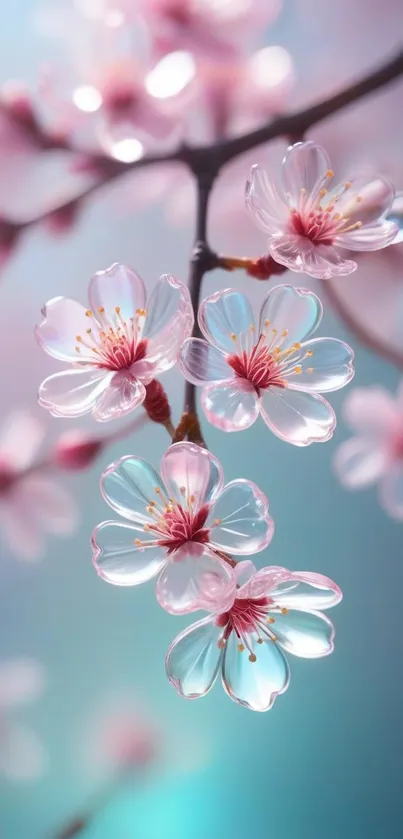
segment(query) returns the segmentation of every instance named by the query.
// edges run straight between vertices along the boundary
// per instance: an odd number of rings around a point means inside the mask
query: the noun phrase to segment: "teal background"
[[[1,549],[0,657],[33,656],[44,662],[49,677],[44,699],[18,713],[39,732],[49,751],[49,770],[39,782],[22,784],[0,780],[0,839],[50,839],[72,815],[82,810],[96,786],[80,765],[78,730],[111,687],[136,691],[171,742],[168,758],[135,787],[121,787],[85,835],[86,839],[238,839],[255,834],[270,839],[400,839],[403,756],[402,596],[403,588],[402,529],[380,510],[373,490],[350,496],[338,485],[331,472],[332,451],[349,434],[341,419],[333,441],[300,451],[272,437],[261,423],[236,438],[205,427],[209,447],[222,459],[227,480],[240,476],[254,480],[269,497],[276,530],[272,544],[259,558],[259,563],[323,572],[336,580],[344,591],[344,601],[333,613],[337,634],[335,654],[325,660],[292,660],[292,684],[268,714],[254,714],[231,703],[218,685],[203,701],[181,701],[164,677],[164,657],[167,645],[189,621],[167,615],[157,606],[151,585],[135,590],[109,586],[96,577],[90,562],[89,537],[94,524],[110,516],[98,490],[99,472],[120,455],[137,452],[157,463],[168,442],[162,430],[150,426],[106,452],[89,472],[67,479],[82,511],[80,531],[68,541],[50,540],[42,563],[26,565]],[[169,229],[159,207],[134,215],[119,203],[119,188],[113,187],[87,206],[76,229],[65,237],[53,238],[40,229],[28,234],[3,275],[0,288],[0,361],[1,413],[34,403],[38,382],[58,366],[35,346],[31,333],[43,301],[62,293],[85,300],[87,281],[94,271],[120,260],[138,269],[150,287],[164,270],[185,278],[192,231]],[[392,51],[402,30],[403,14],[400,3],[365,2],[332,4],[289,1],[271,39],[291,48],[306,97],[313,98],[325,75],[339,81]],[[0,38],[0,80],[17,75],[31,80],[45,47],[32,32],[33,0],[16,0],[4,10]],[[394,390],[399,374],[359,346],[329,312],[320,331],[351,340],[356,351],[357,384],[383,383]],[[233,274],[231,283],[250,292],[256,304],[262,300],[266,287]],[[166,380],[173,406],[180,412],[183,382],[174,372]],[[38,411],[52,438],[69,424]],[[206,293],[229,284],[227,277],[215,272],[204,281]],[[384,132],[384,154],[395,141],[393,114]],[[189,732],[188,764],[175,751],[185,732]],[[339,413],[345,395],[336,392],[330,400]],[[212,230],[212,243],[220,248]]]

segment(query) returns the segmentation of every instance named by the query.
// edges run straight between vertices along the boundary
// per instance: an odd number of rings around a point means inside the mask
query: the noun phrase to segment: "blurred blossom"
[[[147,294],[143,281],[139,275],[122,265],[114,264],[108,269],[95,274],[89,285],[89,310],[73,299],[57,297],[47,302],[43,310],[44,320],[36,329],[36,339],[46,352],[57,359],[71,363],[71,368],[51,376],[44,380],[39,389],[39,403],[54,415],[72,418],[91,412],[94,419],[103,422],[118,418],[132,412],[145,401],[148,386],[154,378],[174,366],[180,346],[192,331],[193,315],[188,288],[168,275],[163,275],[155,287],[146,306]]]
[[[154,38],[154,47],[157,52],[164,53],[179,49],[186,49],[197,55],[215,57],[222,61],[234,55],[239,48],[245,46],[245,39],[252,38],[261,32],[263,28],[274,20],[280,8],[280,0],[214,0],[114,0],[114,3],[127,14],[141,12]]]
[[[385,219],[394,199],[394,187],[382,176],[364,176],[329,189],[329,184],[334,175],[329,158],[324,149],[309,141],[292,145],[284,158],[281,169],[281,190],[266,171],[258,166],[253,167],[246,188],[246,203],[257,225],[269,236],[268,249],[273,259],[292,270],[322,279],[349,274],[357,269],[357,263],[340,255],[339,249],[358,251],[372,251],[384,248],[391,244],[398,231],[397,225]]]
[[[210,424],[228,432],[241,431],[251,426],[260,414],[269,429],[282,440],[297,446],[305,446],[315,442],[325,442],[331,438],[336,425],[336,417],[330,405],[320,394],[339,389],[348,383],[354,375],[353,352],[348,345],[335,338],[311,338],[322,318],[322,303],[311,291],[286,285],[280,285],[269,291],[263,303],[257,328],[248,298],[233,288],[214,293],[202,302],[199,311],[199,325],[204,338],[187,338],[180,352],[179,363],[185,378],[194,384],[202,386],[201,405]]]
[[[57,480],[47,475],[44,469],[34,469],[40,446],[46,434],[45,428],[28,412],[18,411],[9,417],[0,434],[0,524],[3,537],[12,551],[26,560],[38,558],[44,552],[46,533],[61,536],[69,535],[75,528],[78,520],[77,510],[73,499]]]
[[[183,614],[210,607],[211,601],[219,596],[223,602],[228,594],[232,579],[230,567],[226,560],[227,554],[248,555],[262,551],[271,541],[274,525],[268,511],[268,501],[256,485],[248,480],[235,480],[225,485],[222,466],[218,459],[207,450],[191,443],[182,442],[170,446],[161,460],[161,476],[147,461],[131,456],[123,457],[105,471],[101,479],[101,491],[106,502],[127,521],[103,522],[94,530],[92,538],[94,565],[99,575],[108,582],[117,585],[138,585],[157,577],[156,596],[161,606],[172,614]]]
[[[73,429],[63,433],[58,439],[53,452],[53,462],[61,468],[74,471],[86,468],[91,465],[100,453],[104,445],[102,438],[96,438],[92,437],[87,433],[78,429]]]
[[[340,445],[335,455],[334,462],[335,471],[343,485],[349,489],[360,489],[374,484],[378,485],[379,503],[389,515],[399,521],[403,521],[403,383],[401,383],[395,397],[381,386],[374,386],[357,388],[350,393],[344,404],[344,419],[354,432],[354,436]]]
[[[40,664],[34,661],[22,659],[17,659],[0,663],[0,772],[11,778],[22,780],[31,780],[43,773],[46,760],[44,749],[33,731],[27,727],[15,723],[11,718],[11,713],[22,704],[32,702],[41,696],[44,686],[44,672]]]
[[[217,601],[211,615],[190,626],[173,641],[166,656],[166,667],[168,678],[181,696],[190,699],[200,698],[208,693],[220,675],[225,692],[237,703],[251,710],[260,712],[269,710],[278,696],[288,689],[290,678],[289,666],[283,651],[302,658],[316,658],[325,656],[333,652],[334,626],[321,610],[336,606],[342,600],[342,593],[336,583],[320,574],[309,572],[292,572],[278,566],[266,567],[257,571],[251,561],[238,563],[233,572],[234,583],[232,601],[222,604]]]

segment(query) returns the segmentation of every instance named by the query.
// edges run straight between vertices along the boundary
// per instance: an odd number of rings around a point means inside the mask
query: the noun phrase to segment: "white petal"
[[[326,152],[322,147],[311,141],[296,143],[289,148],[282,162],[281,177],[284,191],[288,198],[290,206],[298,208],[302,189],[306,190],[308,200],[314,201],[320,189],[330,181],[327,173],[331,171],[331,165],[330,160]]]
[[[156,594],[159,604],[167,611],[172,614],[184,614],[203,609],[207,611],[222,612],[222,603],[228,604],[228,600],[233,602],[234,592],[234,579],[231,565],[219,558],[203,545],[191,542],[170,556],[157,581]]]
[[[353,350],[345,343],[337,339],[329,338],[318,338],[303,344],[299,353],[292,357],[292,361],[287,369],[287,383],[290,388],[303,391],[324,393],[337,390],[349,383],[354,376],[353,360],[354,356]],[[296,367],[301,368],[301,372],[294,372]],[[306,353],[313,354],[306,357]]]
[[[226,432],[242,431],[250,427],[256,420],[259,414],[259,401],[254,387],[247,380],[243,380],[237,377],[230,379],[205,386],[202,391],[201,400],[202,407],[207,418],[212,425]]]
[[[146,300],[146,293],[143,281],[139,275],[124,265],[115,263],[109,268],[98,272],[92,277],[89,288],[89,296],[90,306],[96,314],[98,307],[104,308],[107,317],[115,318],[115,306],[119,306],[123,320],[128,320],[133,317],[137,309],[144,309]]]
[[[219,639],[222,634],[222,628],[217,626],[213,618],[207,617],[191,626],[176,637],[168,650],[166,657],[166,670],[169,681],[173,684],[178,693],[185,698],[192,699],[206,695],[215,683],[221,665],[222,651],[218,646]]]
[[[151,580],[159,573],[166,563],[166,550],[158,545],[142,548],[136,544],[139,535],[139,529],[132,525],[121,522],[109,522],[101,523],[93,532],[91,540],[93,551],[93,564],[99,576],[106,581],[115,585],[129,586],[138,585]],[[143,532],[141,541],[145,541],[145,536]]]
[[[336,418],[333,410],[327,401],[318,394],[312,394],[284,388],[273,387],[261,393],[261,415],[271,431],[286,442],[299,446],[305,446],[315,442],[325,442],[332,437],[336,424]]]
[[[279,644],[288,652],[303,658],[315,658],[327,655],[333,651],[334,643],[334,628],[330,620],[320,612],[292,609],[283,613],[273,612],[275,623],[270,627],[273,631]]]
[[[265,637],[263,643],[259,644],[255,632],[248,637],[250,648],[250,653],[256,657],[255,661],[249,661],[249,652],[246,648],[242,653],[238,649],[239,638],[232,631],[224,650],[223,671],[223,686],[230,697],[238,703],[254,711],[267,711],[272,707],[278,695],[285,692],[288,686],[290,677],[288,665],[278,645]]]
[[[155,503],[160,501],[161,494],[167,494],[160,476],[151,464],[141,458],[128,455],[111,464],[102,475],[100,485],[102,495],[107,503],[122,516],[139,525],[143,528],[145,524],[152,523],[152,519],[147,509],[151,502]]]
[[[227,363],[225,354],[220,350],[203,339],[195,338],[189,338],[183,343],[179,357],[179,365],[186,379],[196,385],[202,385],[211,382],[226,379],[232,374],[232,370]]]
[[[123,370],[112,374],[109,380],[107,386],[98,397],[92,411],[92,416],[98,421],[103,422],[112,420],[126,415],[130,413],[143,403],[146,393],[143,383],[136,378],[128,370]]]
[[[220,461],[206,449],[190,442],[180,442],[170,446],[165,453],[161,461],[161,474],[167,489],[168,496],[175,499],[180,504],[187,503],[187,500],[193,497],[193,504],[198,508],[205,504],[210,504],[221,491],[223,484],[223,471]]]
[[[225,352],[232,354],[239,348],[249,351],[254,346],[254,318],[249,299],[243,294],[233,289],[226,289],[215,293],[203,300],[200,306],[198,318],[201,330],[208,341]]]
[[[86,367],[82,368],[70,369],[53,375],[44,380],[39,389],[38,398],[39,404],[46,408],[55,416],[72,417],[81,416],[89,412],[108,385],[113,375],[111,372],[93,367]]]
[[[322,318],[323,309],[320,299],[308,289],[298,288],[288,285],[280,285],[271,289],[265,299],[261,308],[259,329],[262,334],[267,332],[268,340],[272,340],[273,330],[275,330],[279,340],[285,330],[287,332],[286,339],[281,346],[285,348],[297,342],[302,342],[311,336],[316,330]]]
[[[275,185],[271,180],[267,172],[260,166],[254,165],[251,170],[249,177],[246,184],[245,195],[246,206],[256,224],[266,233],[272,234],[282,230],[285,225],[289,211],[287,206],[284,201],[280,196]]]

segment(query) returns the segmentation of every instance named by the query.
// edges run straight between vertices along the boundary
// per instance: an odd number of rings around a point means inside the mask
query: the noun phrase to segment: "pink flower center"
[[[9,463],[4,460],[0,459],[0,495],[5,495],[13,486],[18,473]]]
[[[237,377],[249,381],[258,393],[261,388],[265,389],[271,386],[283,387],[287,386],[281,376],[281,370],[273,355],[264,343],[259,340],[250,353],[244,350],[240,354],[236,354],[227,356],[227,362],[234,371]]]
[[[75,350],[79,355],[83,348],[91,351],[92,361],[98,367],[113,371],[128,369],[136,362],[145,358],[147,353],[147,340],[140,337],[147,311],[143,309],[136,310],[135,316],[125,321],[122,317],[119,306],[115,306],[113,317],[108,318],[103,307],[99,307],[97,313],[102,325],[97,322],[95,328],[89,327],[86,331],[86,336],[76,335],[77,344]],[[86,313],[89,319],[93,318],[93,313],[88,309]]]
[[[289,232],[307,239],[315,245],[332,245],[336,236],[349,232],[362,226],[361,220],[349,225],[348,217],[338,212],[334,212],[335,206],[342,193],[334,194],[323,207],[322,202],[328,194],[328,190],[324,188],[311,198],[303,187],[300,192],[299,205],[290,211],[289,222]],[[345,182],[343,191],[351,187],[351,182]],[[334,173],[329,169],[325,176],[332,178]],[[359,195],[354,199],[358,203],[362,200]]]
[[[250,338],[243,333],[238,337],[234,332],[231,336],[237,349],[236,353],[227,355],[226,360],[238,378],[248,382],[254,387],[258,396],[261,389],[267,389],[271,387],[287,388],[288,384],[287,379],[289,375],[297,375],[303,372],[311,374],[315,368],[303,366],[300,362],[304,362],[313,356],[312,349],[301,352],[302,346],[300,342],[295,342],[291,345],[287,344],[288,331],[286,328],[280,335],[276,328],[272,328],[269,320],[265,320],[258,340],[251,350],[243,348]],[[253,335],[255,327],[251,325],[250,330]]]
[[[225,646],[232,632],[235,632],[239,642],[238,647],[239,652],[243,652],[245,648],[250,650],[249,661],[256,662],[256,654],[251,650],[250,634],[257,635],[258,644],[262,644],[264,640],[276,641],[276,637],[271,627],[275,624],[275,618],[270,614],[270,610],[275,608],[274,602],[269,596],[259,598],[237,598],[230,610],[216,617],[216,625],[223,628],[223,634],[218,643],[220,649]],[[282,614],[287,614],[287,609],[281,609]]]
[[[169,555],[189,542],[204,543],[209,542],[210,532],[205,526],[209,511],[208,505],[197,507],[195,496],[186,497],[186,491],[183,486],[180,491],[184,498],[183,505],[167,497],[161,487],[156,487],[155,492],[159,501],[150,500],[146,510],[153,523],[144,524],[144,531],[156,537],[156,544],[166,548]],[[144,547],[145,543],[139,539],[135,539],[135,544],[139,547]]]
[[[180,26],[187,26],[191,21],[192,13],[187,0],[162,0],[161,7],[160,5],[159,13],[164,16],[167,20]]]

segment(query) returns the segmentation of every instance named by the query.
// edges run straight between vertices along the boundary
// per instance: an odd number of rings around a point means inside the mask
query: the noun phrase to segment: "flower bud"
[[[92,463],[100,453],[104,444],[102,439],[88,437],[85,432],[78,430],[73,430],[66,432],[59,437],[53,452],[53,462],[57,464],[60,468],[70,470],[77,470],[84,469],[91,465]]]
[[[170,420],[171,415],[171,411],[167,396],[164,389],[158,380],[154,379],[146,387],[146,397],[144,401],[143,406],[151,420],[158,423],[165,424]]]

